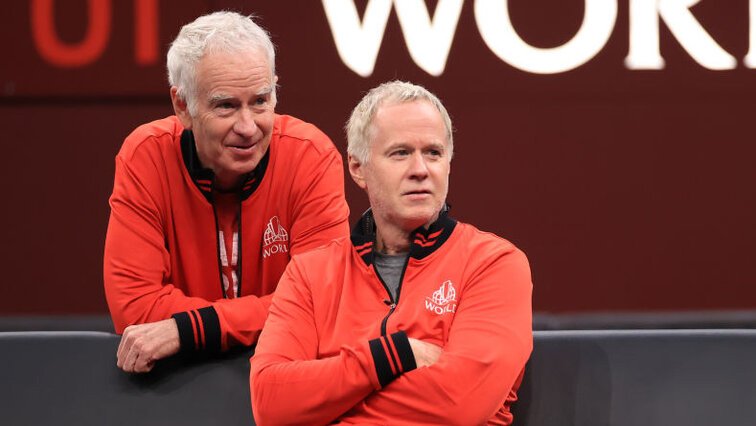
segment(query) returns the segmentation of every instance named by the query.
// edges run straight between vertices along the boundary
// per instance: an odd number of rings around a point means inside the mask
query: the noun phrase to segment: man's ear
[[[352,178],[357,185],[364,190],[366,186],[364,174],[364,167],[366,166],[351,155],[348,155],[348,166],[350,174]]]
[[[273,97],[273,103],[274,109],[277,104],[277,88],[278,88],[277,84],[278,80],[278,76],[274,74],[273,79],[272,89]]]
[[[170,94],[175,114],[178,118],[182,124],[185,129],[192,129],[192,118],[189,112],[187,102],[183,97],[178,95],[178,87],[172,86],[170,90]]]

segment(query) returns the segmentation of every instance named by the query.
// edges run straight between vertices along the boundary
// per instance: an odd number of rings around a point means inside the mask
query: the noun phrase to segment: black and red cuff
[[[383,336],[369,341],[369,345],[380,385],[384,387],[400,375],[416,368],[416,362],[407,336],[404,331],[400,331],[387,336]]]
[[[221,351],[221,335],[220,324],[217,313],[212,306],[202,308],[174,314],[172,316],[177,322],[182,353],[200,351],[213,353]]]

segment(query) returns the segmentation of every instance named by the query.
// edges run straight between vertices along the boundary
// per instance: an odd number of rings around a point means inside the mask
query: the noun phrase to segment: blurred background
[[[203,14],[223,8],[257,15],[277,46],[278,111],[316,124],[345,152],[344,121],[364,93],[381,82],[398,78],[423,85],[443,99],[456,129],[449,200],[453,217],[509,239],[528,254],[533,272],[533,304],[542,328],[584,324],[675,326],[679,322],[700,325],[756,325],[756,149],[753,118],[756,95],[756,0],[698,1],[612,0],[287,0],[14,0],[5,3],[0,19],[5,51],[0,67],[0,132],[3,144],[3,207],[0,211],[3,283],[0,289],[0,316],[22,328],[51,317],[80,321],[108,319],[102,281],[102,258],[116,154],[124,138],[139,124],[172,114],[164,63],[168,46],[182,25]],[[352,222],[369,206],[366,198],[351,180],[345,181]]]

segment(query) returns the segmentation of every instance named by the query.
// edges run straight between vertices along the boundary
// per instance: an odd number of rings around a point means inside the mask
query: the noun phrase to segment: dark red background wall
[[[528,254],[533,268],[535,310],[543,311],[747,309],[756,307],[756,180],[754,132],[755,71],[742,64],[749,47],[749,12],[747,0],[702,1],[690,10],[713,39],[739,61],[736,69],[712,71],[696,63],[662,22],[660,26],[660,51],[667,64],[660,70],[628,70],[623,63],[629,49],[629,0],[618,0],[618,17],[609,41],[593,59],[571,71],[546,75],[521,71],[500,60],[485,44],[476,25],[473,1],[465,1],[444,73],[436,78],[421,70],[410,58],[395,10],[391,14],[373,75],[366,79],[349,70],[339,58],[321,1],[30,0],[5,3],[0,20],[5,47],[0,64],[0,138],[2,145],[1,271],[0,314],[105,313],[101,271],[102,249],[109,210],[107,200],[112,186],[113,160],[122,140],[136,125],[171,113],[163,60],[169,44],[181,26],[202,13],[225,8],[258,15],[278,46],[279,112],[295,115],[319,125],[344,151],[343,122],[363,93],[380,82],[396,78],[418,82],[438,94],[448,107],[457,130],[449,200],[455,217],[510,239]],[[584,9],[583,0],[509,0],[513,25],[524,40],[537,47],[555,47],[569,41],[581,25]],[[367,201],[352,182],[345,182],[353,219],[367,207]],[[89,23],[88,12],[94,10],[96,25]],[[361,14],[368,2],[357,0]]]

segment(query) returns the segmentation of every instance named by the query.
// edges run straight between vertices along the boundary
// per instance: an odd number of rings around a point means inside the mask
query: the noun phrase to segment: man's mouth
[[[426,190],[422,189],[424,190],[418,190],[408,191],[403,194],[405,195],[430,195],[431,193],[431,191],[430,190]]]
[[[229,148],[236,151],[244,152],[248,152],[252,150],[258,144],[254,143],[249,144],[228,145],[228,149]]]

